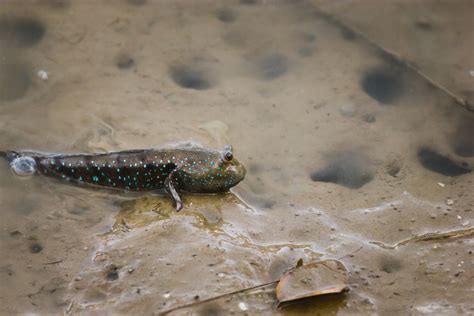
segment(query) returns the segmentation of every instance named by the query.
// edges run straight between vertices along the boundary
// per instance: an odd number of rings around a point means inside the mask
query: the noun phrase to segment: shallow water
[[[278,279],[301,258],[306,262],[329,258],[341,259],[350,271],[350,291],[344,295],[319,298],[277,309],[271,288],[237,295],[173,312],[177,314],[353,314],[464,314],[473,312],[473,238],[414,240],[392,249],[396,243],[426,233],[473,229],[473,114],[409,69],[325,15],[310,1],[175,2],[136,0],[104,2],[47,0],[21,5],[12,1],[1,3],[0,26],[0,141],[2,149],[32,149],[49,152],[95,152],[153,147],[189,140],[218,149],[231,142],[237,158],[247,166],[247,178],[228,194],[209,196],[184,196],[185,209],[177,214],[168,198],[152,195],[123,195],[72,187],[41,177],[19,178],[11,173],[6,162],[0,163],[0,207],[2,214],[0,241],[0,304],[2,313],[158,313],[186,304]]]

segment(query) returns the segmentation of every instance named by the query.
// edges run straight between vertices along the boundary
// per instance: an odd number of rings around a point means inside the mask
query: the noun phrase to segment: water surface
[[[191,140],[216,149],[231,142],[237,158],[247,166],[247,178],[228,194],[211,196],[184,196],[184,210],[177,214],[168,198],[153,195],[133,196],[70,187],[45,178],[18,179],[3,162],[0,169],[1,250],[0,269],[0,303],[2,313],[153,313],[277,279],[301,258],[307,262],[329,258],[341,259],[350,271],[350,292],[342,296],[320,298],[277,310],[271,290],[239,295],[175,313],[313,314],[318,311],[327,314],[449,314],[473,312],[473,238],[409,242],[395,249],[384,247],[420,234],[473,228],[473,149],[470,134],[474,116],[416,74],[323,14],[309,1],[104,1],[42,1],[21,4],[9,0],[0,5],[0,145],[6,149],[32,149],[50,152],[99,152],[151,147]],[[36,75],[45,70],[47,78]]]

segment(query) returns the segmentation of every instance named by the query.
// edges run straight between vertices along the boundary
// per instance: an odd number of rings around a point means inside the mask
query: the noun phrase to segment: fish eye
[[[229,151],[225,153],[224,156],[224,157],[226,161],[230,161],[233,159],[233,155],[232,152]]]

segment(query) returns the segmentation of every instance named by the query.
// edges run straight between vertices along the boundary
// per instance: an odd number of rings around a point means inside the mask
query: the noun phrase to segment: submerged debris
[[[282,277],[278,280],[258,285],[197,301],[200,297],[194,297],[194,302],[159,312],[159,315],[167,315],[175,311],[198,306],[199,305],[225,298],[227,302],[232,296],[241,294],[254,295],[262,292],[254,292],[257,290],[263,290],[265,289],[276,292],[276,296],[279,304],[283,303],[320,295],[341,293],[348,290],[348,272],[344,265],[339,260],[327,260],[309,263],[305,265],[302,259],[299,259],[295,267],[284,273]],[[239,301],[238,306],[241,311],[249,311],[249,305],[245,302]],[[272,289],[276,286],[275,290]]]
[[[296,267],[286,272],[281,278],[276,289],[276,296],[279,304],[315,296],[338,293],[344,292],[348,290],[348,272],[344,265],[339,261],[335,260],[324,260],[326,261],[314,262],[306,265],[299,262]]]
[[[468,238],[474,237],[474,227],[456,230],[445,232],[440,232],[428,233],[420,235],[416,235],[412,237],[405,240],[399,242],[394,245],[388,245],[381,242],[375,241],[371,241],[370,243],[378,246],[385,249],[395,249],[410,242],[429,241],[434,241],[451,239]]]

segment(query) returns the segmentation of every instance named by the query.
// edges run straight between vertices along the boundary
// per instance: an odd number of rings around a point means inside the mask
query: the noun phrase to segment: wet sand
[[[320,298],[278,309],[271,290],[234,296],[174,312],[178,314],[315,314],[467,314],[473,312],[473,238],[414,240],[393,249],[387,247],[415,236],[430,233],[472,229],[474,217],[473,181],[474,147],[472,140],[474,114],[360,37],[332,20],[308,1],[177,2],[124,0],[103,2],[31,1],[28,6],[6,1],[0,7],[0,124],[2,149],[32,149],[50,152],[94,152],[154,147],[189,140],[218,149],[231,142],[237,158],[247,166],[247,178],[228,194],[211,196],[184,195],[184,211],[176,213],[168,197],[118,194],[73,187],[43,178],[19,179],[10,173],[7,163],[0,163],[0,207],[2,214],[0,241],[0,304],[2,313],[90,313],[157,314],[172,308],[277,279],[301,258],[306,262],[330,258],[340,259],[350,271],[350,291],[344,295]],[[40,70],[48,72],[47,81],[36,75]]]

